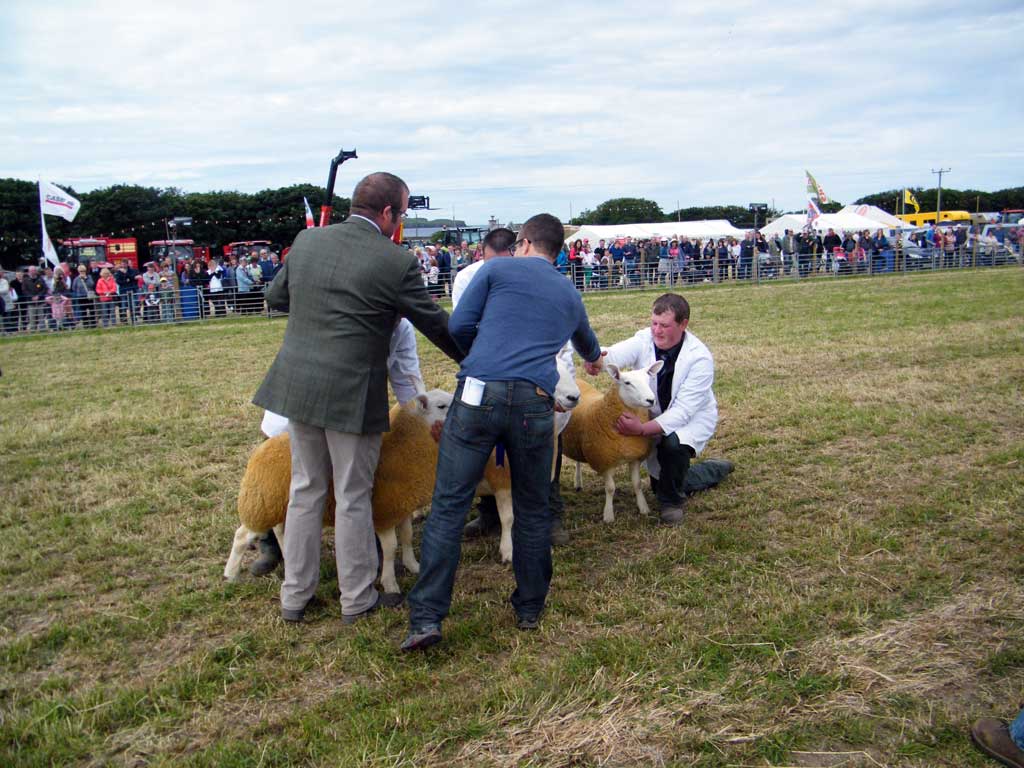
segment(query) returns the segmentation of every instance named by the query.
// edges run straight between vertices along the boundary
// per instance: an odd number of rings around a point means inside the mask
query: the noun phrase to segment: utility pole
[[[942,175],[952,171],[949,168],[945,169],[940,168],[939,170],[932,169],[932,173],[938,175],[938,189],[936,211],[936,226],[938,226],[941,220],[941,202],[942,180]]]

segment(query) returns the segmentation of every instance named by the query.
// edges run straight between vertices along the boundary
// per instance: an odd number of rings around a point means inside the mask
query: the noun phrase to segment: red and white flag
[[[76,217],[81,205],[78,200],[54,184],[40,180],[39,187],[40,208],[42,214],[59,216],[70,222]]]
[[[814,200],[808,200],[807,223],[809,225],[822,214],[820,209]]]
[[[313,214],[307,199],[304,195],[305,214],[306,220],[306,228],[315,228],[315,223]]]
[[[42,252],[45,258],[55,266],[59,263],[59,258],[46,229],[45,222],[45,215],[56,215],[70,222],[74,220],[81,206],[80,201],[52,183],[38,180],[40,208]]]

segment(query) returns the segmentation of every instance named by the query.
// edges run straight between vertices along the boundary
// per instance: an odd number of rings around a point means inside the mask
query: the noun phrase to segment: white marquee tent
[[[873,220],[883,227],[889,229],[910,228],[912,226],[893,215],[875,206],[865,205],[861,205],[848,205],[841,209],[839,213],[851,213],[868,218]]]
[[[577,232],[566,238],[566,242],[570,244],[578,239],[587,239],[593,247],[601,238],[608,242],[619,238],[632,237],[636,240],[648,239],[652,237],[667,238],[686,236],[691,239],[706,239],[710,237],[743,237],[744,231],[734,227],[726,220],[704,220],[683,222],[663,222],[611,225],[584,225]]]
[[[866,229],[873,232],[881,227],[886,228],[877,221],[873,219],[853,213],[821,214],[814,222],[814,229],[820,232],[827,231],[830,227],[838,233],[845,232],[858,232]],[[785,214],[759,230],[767,236],[782,234],[787,228],[799,233],[806,225],[807,214]]]

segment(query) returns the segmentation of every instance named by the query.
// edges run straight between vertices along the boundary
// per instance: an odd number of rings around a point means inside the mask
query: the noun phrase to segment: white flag
[[[43,254],[47,261],[51,263],[56,267],[59,263],[59,258],[51,240],[48,235],[45,225],[45,219],[41,216],[42,226],[42,248]]]
[[[41,213],[43,214],[59,216],[70,222],[74,220],[81,205],[77,199],[52,183],[39,180],[39,193]]]

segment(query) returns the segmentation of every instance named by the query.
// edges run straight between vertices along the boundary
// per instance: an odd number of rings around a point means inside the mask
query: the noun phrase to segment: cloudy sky
[[[339,174],[337,192],[348,195],[358,178],[373,170],[393,170],[446,214],[481,224],[492,214],[507,222],[545,209],[563,218],[615,196],[653,198],[667,211],[678,206],[765,201],[786,209],[804,206],[804,167],[811,170],[830,196],[844,202],[882,189],[935,185],[931,169],[952,168],[943,185],[991,190],[1024,184],[1024,4],[1020,0],[787,2],[521,2],[516,4],[417,2],[137,2],[3,0],[0,14],[0,177],[49,178],[83,191],[123,182],[196,191],[235,189],[248,192],[303,182],[324,184],[330,158],[342,147],[360,152]]]

